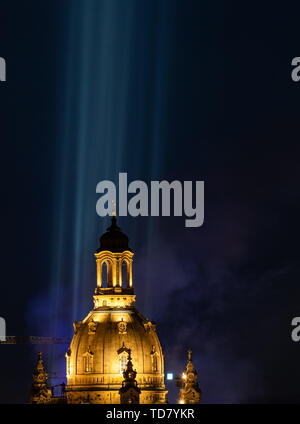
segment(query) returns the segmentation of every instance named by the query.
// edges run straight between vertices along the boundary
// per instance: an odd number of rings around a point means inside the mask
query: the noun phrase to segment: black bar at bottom
[[[259,422],[281,422],[284,424],[293,420],[300,415],[300,404],[296,405],[280,405],[276,404],[270,405],[163,405],[54,405],[0,405],[0,413],[7,412],[12,417],[15,413],[22,412],[23,420],[28,413],[28,418],[34,418],[35,415],[41,417],[46,413],[47,419],[54,420],[65,416],[68,420],[74,415],[77,420],[86,420],[90,418],[92,414],[96,414],[98,420],[102,422],[109,423],[133,422],[142,424],[151,421],[157,423],[163,423],[172,421],[190,423],[212,423],[233,422],[242,423],[245,421],[254,423]]]

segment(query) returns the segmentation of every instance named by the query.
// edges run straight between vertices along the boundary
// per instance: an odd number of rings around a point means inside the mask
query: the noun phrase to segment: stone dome
[[[100,239],[100,247],[95,254],[97,269],[97,284],[94,294],[94,309],[80,322],[74,321],[74,335],[70,346],[66,354],[67,380],[66,394],[68,403],[96,403],[117,404],[121,402],[120,391],[124,377],[123,373],[127,365],[130,351],[134,369],[137,371],[136,380],[138,385],[140,403],[166,403],[166,391],[164,383],[164,359],[162,349],[156,331],[156,324],[145,318],[135,307],[135,297],[132,278],[132,259],[134,254],[128,247],[128,238],[115,223],[117,218],[113,217],[111,226]]]
[[[136,379],[141,390],[141,403],[164,403],[166,395],[164,383],[164,363],[162,349],[156,331],[156,325],[142,316],[135,308],[124,310],[113,310],[100,308],[93,311],[81,322],[74,322],[74,336],[67,354],[68,398],[72,403],[79,403],[88,399],[93,403],[120,403],[119,390],[122,384],[124,367],[127,363],[126,357],[130,348],[133,366],[137,373]],[[84,391],[88,386],[88,392]]]

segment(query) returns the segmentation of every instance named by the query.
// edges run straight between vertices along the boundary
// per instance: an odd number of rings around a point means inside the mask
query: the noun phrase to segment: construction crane
[[[66,344],[64,345],[70,344],[71,340],[71,338],[52,337],[30,336],[6,336],[4,341],[0,341],[1,346],[3,344],[32,344],[36,345],[49,344]]]

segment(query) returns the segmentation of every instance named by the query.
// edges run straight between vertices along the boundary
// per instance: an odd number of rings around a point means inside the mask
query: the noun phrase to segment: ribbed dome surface
[[[154,324],[144,318],[136,309],[132,308],[126,310],[108,309],[94,310],[81,322],[75,324],[75,332],[69,349],[67,353],[67,369],[69,369],[67,391],[68,403],[82,403],[88,401],[94,403],[120,403],[119,391],[122,386],[123,377],[122,362],[122,356],[127,355],[130,348],[133,366],[137,373],[136,379],[141,390],[140,403],[165,403],[166,393],[164,382],[164,360],[162,350]],[[86,370],[88,356],[91,369]]]
[[[149,374],[153,373],[151,357],[151,353],[156,352],[158,356],[156,376],[162,369],[162,350],[155,330],[150,331],[147,327],[150,323],[135,309],[120,312],[102,311],[92,311],[84,321],[78,325],[78,329],[74,335],[72,342],[70,346],[74,372],[78,375],[84,373],[84,368],[83,355],[90,351],[93,355],[93,374],[115,374],[121,383],[122,378],[120,371],[119,351],[124,347],[131,350],[133,365],[137,372],[137,377],[140,381],[144,373]],[[118,325],[120,322],[124,322],[126,326],[126,333],[121,334]],[[91,335],[89,323],[96,323],[95,333]]]

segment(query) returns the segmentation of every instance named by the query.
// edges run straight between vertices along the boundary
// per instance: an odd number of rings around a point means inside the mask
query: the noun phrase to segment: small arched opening
[[[124,260],[122,263],[122,286],[124,287],[128,287],[128,265]]]
[[[102,265],[102,286],[104,287],[108,287],[108,266],[106,262],[103,262]]]

